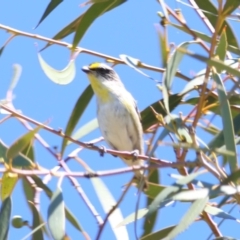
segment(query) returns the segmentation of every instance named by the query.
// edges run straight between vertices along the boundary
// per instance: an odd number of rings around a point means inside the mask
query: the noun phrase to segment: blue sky
[[[49,80],[42,71],[38,61],[36,43],[39,49],[45,46],[45,42],[35,39],[19,36],[14,39],[8,44],[0,58],[0,74],[1,78],[0,99],[4,98],[12,76],[12,64],[17,63],[22,66],[22,74],[14,93],[16,97],[14,101],[15,108],[20,110],[26,115],[40,122],[49,121],[49,125],[55,129],[65,129],[68,120],[74,105],[80,95],[89,83],[85,75],[81,70],[82,66],[92,62],[105,60],[88,54],[80,54],[76,60],[77,72],[74,81],[67,85],[57,85]],[[115,57],[124,54],[137,58],[146,64],[161,67],[161,59],[159,42],[154,24],[160,20],[156,13],[162,10],[157,1],[141,0],[130,0],[95,20],[84,36],[79,46]],[[38,28],[34,30],[49,1],[14,1],[10,0],[0,2],[0,23],[17,29],[51,38],[60,30],[86,10],[88,6],[84,8],[79,7],[80,1],[64,1],[42,22]],[[157,88],[154,82],[125,65],[118,65],[115,69],[119,74],[127,89],[131,92],[138,103],[138,107],[141,110],[163,97]],[[62,186],[65,203],[74,213],[85,230],[93,239],[96,235],[97,225],[95,220],[68,180],[64,179]],[[125,166],[120,159],[107,155],[103,159],[98,153],[87,150],[83,150],[79,156],[94,170],[108,170]],[[162,210],[159,215],[155,230],[166,227],[170,225],[177,224],[190,204],[177,204]],[[64,47],[53,45],[41,53],[44,59],[53,67],[57,69],[63,69],[68,63],[70,56],[70,51]],[[10,145],[20,136],[26,132],[23,126],[13,118],[0,126],[0,137],[6,144]],[[13,194],[13,210],[12,215],[22,215],[24,219],[31,221],[31,216],[22,192],[22,185],[19,181]],[[187,231],[180,235],[178,239],[206,239],[210,232],[209,227],[202,221],[193,224]],[[116,198],[117,200],[122,192],[122,186],[132,178],[130,173],[102,179]],[[190,27],[209,33],[204,27],[194,12],[187,7],[172,0],[167,2],[173,8],[181,8]],[[35,152],[37,161],[46,168],[53,168],[58,162],[38,143],[36,143]],[[121,205],[122,212],[125,217],[134,211],[137,198],[137,190],[132,187]],[[190,77],[192,72],[197,72],[204,68],[204,64],[184,56],[180,71]],[[90,182],[86,179],[79,179],[80,184],[100,214],[104,216],[103,211]],[[94,97],[78,124],[77,129],[96,117],[96,108]],[[184,34],[173,28],[169,27],[169,41],[177,45],[184,41],[192,40],[190,36]],[[230,221],[223,224],[222,230],[223,234],[238,237],[238,223]],[[41,129],[40,134],[48,143],[52,147],[56,146],[60,148],[62,139]],[[171,148],[160,146],[157,152],[157,157],[175,162],[174,153]],[[9,239],[19,239],[23,237],[30,231],[26,228],[19,230],[11,227]],[[161,184],[169,184],[174,181],[167,175],[177,171],[170,169],[165,169],[161,174]],[[71,239],[85,239],[71,225],[67,223],[67,232]],[[175,77],[173,88],[173,92],[179,92],[184,86],[185,82]],[[45,217],[49,201],[42,192],[41,197],[41,209]],[[101,239],[113,239],[113,234],[108,224]],[[100,132],[97,130],[80,140],[89,141],[100,136]],[[9,35],[0,28],[0,46],[5,42]],[[70,162],[69,167],[74,171],[83,171],[76,162]],[[144,71],[155,79],[161,80],[161,74],[156,72]],[[127,228],[130,234],[130,239],[134,239],[134,224],[129,224]],[[184,107],[176,109],[175,113],[182,112],[186,115],[190,108]],[[56,189],[57,180],[53,178],[49,184],[52,190]],[[72,143],[66,151],[66,156],[77,147]],[[138,232],[140,237],[142,231],[142,221],[138,221]],[[74,35],[69,35],[64,41],[71,43]],[[192,49],[206,55],[199,46]],[[141,207],[145,207],[145,198],[141,196]],[[237,208],[232,215],[238,217],[239,212]]]

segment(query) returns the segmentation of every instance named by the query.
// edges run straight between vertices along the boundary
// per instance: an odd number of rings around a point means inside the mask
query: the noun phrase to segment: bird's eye
[[[109,69],[105,68],[99,68],[98,70],[99,74],[104,75],[109,73],[111,71]]]

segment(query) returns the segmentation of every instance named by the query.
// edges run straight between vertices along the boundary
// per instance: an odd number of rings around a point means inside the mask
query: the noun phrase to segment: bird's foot
[[[104,146],[100,146],[99,149],[100,156],[103,157],[106,152],[106,147]]]
[[[133,162],[137,160],[139,155],[139,150],[135,149],[137,150],[132,151],[131,153],[133,157]]]

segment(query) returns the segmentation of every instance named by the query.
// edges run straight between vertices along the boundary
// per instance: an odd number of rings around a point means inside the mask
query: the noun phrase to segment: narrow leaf
[[[44,19],[58,6],[63,0],[51,0],[51,2],[50,2],[45,10],[45,11],[40,20],[35,28],[37,28]]]
[[[8,172],[5,172],[2,177],[1,184],[2,182],[1,187],[1,200],[3,200],[7,198],[8,197],[10,197],[16,184],[18,180],[18,176],[19,175]]]
[[[239,224],[240,222],[240,220],[232,216],[226,212],[225,212],[221,209],[216,207],[210,206],[212,205],[207,205],[204,210],[205,211],[210,214],[216,217],[217,217],[225,219],[237,221]]]
[[[239,7],[239,2],[235,0],[227,0],[225,3],[223,10],[223,13],[222,14],[226,17],[228,16]]]
[[[143,110],[141,113],[142,125],[144,130],[146,130],[153,125],[158,123],[158,120],[157,120],[155,115],[152,110],[151,107],[158,113],[162,115],[164,118],[167,114],[163,103],[163,99],[161,100],[156,102],[151,105]],[[183,95],[174,94],[169,96],[169,104],[170,112],[176,108],[180,103],[183,97]]]
[[[105,213],[107,214],[112,208],[114,206],[117,204],[114,198],[111,193],[103,182],[100,178],[91,178],[91,181],[93,185],[95,191],[98,197],[99,202],[100,201]],[[125,239],[129,239],[128,233],[125,226],[121,226],[117,228],[116,227],[119,223],[123,221],[123,217],[120,209],[116,208],[113,213],[109,216],[108,220],[116,239],[120,240]]]
[[[234,133],[233,123],[231,113],[228,99],[226,91],[223,83],[220,77],[217,73],[213,72],[213,78],[218,86],[217,89],[219,97],[220,107],[222,117],[223,125],[223,132],[225,141],[226,149],[227,150],[234,153],[236,155],[232,156],[227,156],[227,160],[228,160],[231,171],[232,172],[233,172],[238,169],[238,167],[236,149]]]
[[[11,145],[7,151],[6,155],[8,159],[12,159],[18,155],[25,147],[29,145],[29,143],[33,141],[35,134],[43,127],[36,127],[34,130],[30,131],[29,132],[25,134],[17,140]]]
[[[196,41],[188,41],[190,42],[185,42],[179,45],[172,55],[171,55],[169,60],[167,64],[166,71],[164,74],[164,79],[163,83],[166,87],[167,91],[169,91],[171,90],[172,82],[173,84],[173,79],[179,67],[181,61],[184,55],[184,53],[178,51],[178,49],[187,49],[190,44],[197,43]]]
[[[60,188],[57,188],[57,189],[53,194],[48,210],[48,224],[50,231],[52,235],[55,240],[62,240],[65,235],[65,217],[64,204],[62,192]]]
[[[38,57],[40,65],[42,69],[48,78],[53,81],[53,82],[61,85],[65,85],[71,83],[74,78],[76,73],[75,64],[75,60],[70,60],[67,66],[62,70],[57,70],[53,68],[45,62],[43,58],[41,57],[40,53],[38,53]]]
[[[85,110],[91,99],[93,95],[93,91],[90,85],[84,90],[84,91],[78,99],[76,103],[69,119],[67,125],[65,132],[66,135],[71,136],[74,129],[78,122]],[[61,154],[63,154],[67,144],[68,140],[64,138],[62,144],[61,150]]]
[[[192,52],[187,51],[187,52],[183,50],[185,53],[192,57],[204,62],[208,63],[209,65],[214,67],[218,69],[225,70],[230,74],[234,75],[235,76],[240,77],[240,71],[229,66],[222,61],[214,58],[210,59],[206,57],[196,54]],[[183,51],[181,50],[179,49],[179,51]]]
[[[74,39],[72,45],[72,50],[74,50],[77,46],[81,40],[87,30],[94,21],[95,19],[111,9],[112,9],[125,2],[126,0],[110,0],[103,2],[95,3],[83,14],[81,19],[76,29],[76,34],[75,32]]]
[[[37,228],[41,225],[43,224],[42,217],[41,219],[40,213],[37,209],[35,205],[31,202],[29,202],[29,204],[31,208],[33,216],[33,218],[32,229],[36,229]],[[32,233],[32,238],[33,240],[35,239],[44,240],[44,225],[41,227],[36,231],[34,231],[33,235]]]
[[[207,42],[210,43],[212,39],[213,38],[201,32],[199,32],[195,30],[191,29],[191,33],[192,32],[197,35],[196,36],[202,40]],[[193,35],[189,32],[188,28],[187,30],[184,26],[179,25],[169,22],[170,25],[178,29],[191,35]],[[238,55],[240,55],[240,49],[235,46],[229,45],[228,44],[227,50]]]
[[[32,176],[33,179],[35,183],[39,188],[43,189],[46,194],[49,198],[52,198],[53,194],[53,193],[49,187],[43,183],[41,179],[40,178],[36,176]],[[67,207],[65,207],[65,211],[66,217],[71,224],[78,230],[81,232],[83,231],[82,228],[78,222],[76,218]]]
[[[186,230],[196,219],[201,213],[204,209],[208,201],[208,197],[201,199],[195,201],[191,206],[183,217],[180,221],[178,225],[170,232],[166,238],[167,239],[173,239],[177,236],[182,232]]]
[[[153,78],[146,74],[142,71],[139,69],[138,68],[139,64],[140,66],[141,64],[140,60],[123,54],[122,53],[119,57],[130,67],[134,69],[134,70],[138,72],[144,76],[152,80],[154,80]]]
[[[8,233],[10,222],[11,211],[12,205],[11,199],[12,198],[8,197],[2,203],[0,211],[0,230],[1,228],[0,235],[0,240],[4,240],[8,239]]]
[[[92,120],[87,123],[78,129],[71,137],[76,140],[78,140],[87,135],[93,131],[98,128],[98,122],[96,118]],[[72,142],[70,141],[69,140],[67,144],[69,144]]]
[[[33,165],[31,160],[22,154],[20,153],[15,157],[13,158],[12,162],[12,166],[15,167],[32,167]],[[9,159],[5,157],[8,150],[8,148],[0,139],[0,159],[3,159],[5,163],[9,164]]]
[[[21,65],[17,64],[14,64],[13,67],[13,74],[10,85],[8,91],[12,91],[16,86],[20,77],[22,72],[22,68]]]
[[[160,230],[156,232],[151,233],[140,238],[140,240],[149,240],[164,239],[176,226],[175,224],[174,226],[170,226],[166,228]]]
[[[121,222],[115,227],[118,227],[128,225],[130,223],[134,222],[136,219],[135,220],[137,214],[137,219],[139,219],[143,218],[147,213],[149,211],[148,208],[144,208],[142,209],[138,209],[136,214],[136,212],[134,212],[129,215]]]
[[[204,0],[206,1],[199,0],[195,0],[195,2],[198,6],[201,9],[205,11],[204,13],[205,17],[209,20],[213,27],[216,26],[217,20],[219,16],[218,11],[218,10],[214,4],[211,0]],[[234,46],[234,47],[238,48],[238,42],[233,30],[232,29],[230,25],[229,25],[227,21],[224,21],[219,32],[220,33],[221,33],[223,28],[226,27],[226,31],[227,37],[229,44]],[[235,2],[234,6],[236,4]],[[223,18],[225,17],[223,16],[222,16]]]

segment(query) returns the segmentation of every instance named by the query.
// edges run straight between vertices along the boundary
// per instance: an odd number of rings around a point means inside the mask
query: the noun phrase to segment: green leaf
[[[30,205],[33,215],[33,219],[32,228],[33,230],[37,228],[41,225],[43,224],[43,222],[39,212],[36,207],[32,202],[29,202],[29,207]],[[33,234],[32,235],[32,239],[44,240],[44,225],[36,231],[35,230]]]
[[[224,61],[226,56],[227,48],[227,38],[225,29],[224,28],[220,37],[220,39],[217,46],[215,55],[222,61]],[[221,73],[221,67],[220,69],[216,69],[218,73]]]
[[[222,32],[217,46],[215,55],[219,57],[220,60],[224,61],[226,56],[227,46],[228,46],[227,42],[227,38],[225,29],[224,28]]]
[[[176,194],[172,196],[172,199],[176,201],[186,201],[193,202],[191,201],[204,198],[208,197],[210,192],[209,189],[205,188],[200,188],[202,189],[189,190],[183,191]]]
[[[84,90],[84,91],[78,99],[76,103],[72,112],[66,128],[65,133],[67,136],[71,136],[73,131],[82,115],[83,114],[93,95],[93,91],[90,85]],[[68,140],[64,138],[62,144],[61,151],[62,156],[63,154],[67,144]]]
[[[178,51],[178,49],[187,49],[190,44],[197,43],[196,41],[189,41],[187,42],[181,43],[176,49],[170,57],[170,58],[167,64],[166,71],[164,74],[164,78],[163,83],[166,87],[167,91],[170,91],[173,81],[173,79],[179,67],[181,61],[184,55],[184,53]]]
[[[140,73],[142,75],[152,80],[154,80],[153,78],[146,74],[142,71],[139,68],[138,70],[138,66],[142,65],[141,64],[140,60],[126,55],[122,54],[118,57],[120,57],[120,59],[124,61],[128,66],[132,68],[136,71]]]
[[[71,137],[76,140],[78,140],[87,135],[93,131],[98,128],[98,122],[96,118],[92,120],[87,123],[78,129]],[[71,144],[73,142],[69,141],[68,140],[67,144]]]
[[[63,39],[64,38],[74,32],[75,32],[76,29],[79,24],[79,23],[81,20],[83,15],[81,15],[72,22],[65,27],[52,38],[52,39],[59,40]],[[47,47],[51,45],[52,44],[47,43],[45,47],[40,50],[41,51],[47,48]]]
[[[156,232],[151,233],[140,238],[140,240],[150,240],[163,239],[177,226],[175,225],[171,226],[170,226],[166,228],[160,230]]]
[[[8,233],[10,222],[11,211],[12,205],[11,199],[12,198],[8,197],[2,203],[0,211],[0,230],[1,228],[0,235],[0,240],[7,240],[8,238]]]
[[[219,16],[218,11],[215,6],[211,0],[204,0],[206,1],[199,0],[195,0],[195,2],[198,6],[201,9],[205,11],[204,13],[205,17],[209,20],[213,27],[217,26],[216,25],[217,19]],[[219,33],[221,33],[224,27],[226,27],[226,31],[228,42],[229,44],[235,46],[233,47],[239,48],[237,40],[233,31],[232,30],[231,26],[226,22],[228,21],[224,21],[220,30]],[[234,6],[236,4],[235,2]]]
[[[161,100],[156,102],[144,109],[141,113],[142,125],[145,132],[149,127],[150,127],[153,125],[158,123],[158,120],[157,120],[155,115],[150,107],[151,105],[156,112],[160,114],[164,117],[167,115],[165,108],[164,109],[163,99]],[[174,94],[169,96],[169,104],[170,112],[174,109],[180,104],[183,97],[183,95]]]
[[[107,214],[111,210],[114,205],[115,207],[117,203],[116,201],[109,190],[100,178],[90,178],[91,182],[98,197],[99,202],[100,201],[105,213]],[[113,213],[109,216],[108,221],[115,236],[115,239],[120,239],[118,240],[125,239],[129,239],[128,233],[125,226],[117,227],[116,229],[116,226],[118,223],[123,221],[123,217],[120,209],[116,208]],[[91,171],[91,168],[87,170]]]
[[[178,225],[170,232],[166,238],[167,239],[173,239],[177,236],[182,232],[186,230],[196,219],[201,213],[204,209],[208,201],[208,200],[207,196],[206,198],[196,200],[191,206],[180,221]]]
[[[7,151],[6,156],[9,159],[13,159],[15,157],[33,141],[35,134],[43,127],[39,126],[41,127],[36,127],[34,130],[30,131],[29,132],[25,134],[17,140],[11,145]]]
[[[32,176],[32,178],[37,186],[42,189],[43,189],[46,194],[49,198],[52,198],[53,194],[53,193],[49,187],[43,183],[41,179],[40,178],[36,176]],[[65,211],[66,217],[71,224],[78,230],[81,232],[83,231],[82,228],[78,222],[76,218],[67,207],[65,207]]]
[[[222,61],[217,59],[212,58],[210,59],[206,57],[187,51],[189,52],[184,52],[187,54],[192,57],[204,62],[208,63],[209,65],[214,67],[218,69],[225,70],[230,74],[234,75],[235,76],[240,77],[240,71],[229,66]],[[185,50],[180,50],[179,48],[179,51],[183,51]]]
[[[5,172],[2,177],[1,184],[2,182],[1,187],[1,198],[2,200],[6,199],[6,198],[11,196],[13,190],[18,180],[18,176],[19,175],[8,172]]]
[[[202,40],[207,42],[210,43],[211,43],[212,37],[205,34],[201,32],[199,32],[195,30],[191,29],[191,30],[196,36]],[[183,26],[179,25],[169,22],[170,25],[182,31],[191,35],[191,34],[188,29],[187,29]],[[230,45],[228,45],[227,48],[227,50],[238,55],[240,55],[240,49],[237,47]]]
[[[240,220],[232,216],[226,212],[225,213],[222,209],[215,207],[214,207],[210,205],[206,205],[205,209],[203,210],[210,214],[216,217],[225,219],[237,221],[239,224]]]
[[[40,20],[35,28],[37,28],[44,19],[58,6],[63,0],[51,0],[51,2],[50,2],[45,10],[45,11]]]
[[[176,185],[173,185],[166,188],[159,193],[148,207],[149,210],[146,216],[148,218],[149,216],[160,208],[166,205],[165,200],[168,199],[173,194],[179,191],[180,191],[181,187]],[[167,200],[168,202],[170,201],[168,200]]]
[[[204,82],[206,70],[204,69],[197,73],[195,77],[185,85],[184,89],[179,93],[179,95],[183,95],[186,94],[191,91],[195,89],[198,89],[196,88],[204,83]]]
[[[227,0],[225,3],[223,10],[223,13],[222,14],[226,17],[228,16],[239,7],[239,1],[233,0]]]
[[[33,202],[34,200],[35,192],[35,188],[33,188],[31,184],[29,182],[26,177],[23,177],[21,178],[22,182],[22,186],[24,191],[24,195],[25,195],[27,201],[29,201]]]
[[[10,85],[8,89],[8,91],[12,91],[16,86],[20,77],[22,72],[22,68],[21,65],[17,64],[14,64],[13,67],[13,74]]]
[[[57,189],[53,194],[48,210],[48,224],[50,231],[52,235],[55,240],[61,240],[64,238],[65,234],[65,217],[64,204],[62,192],[60,188],[57,188]]]
[[[54,82],[54,83],[62,85],[66,85],[70,83],[75,78],[76,72],[75,65],[75,61],[74,59],[69,61],[68,65],[62,70],[57,70],[53,68],[44,61],[40,54],[41,53],[38,53],[38,57],[40,65],[42,69],[48,78]]]
[[[169,51],[168,46],[167,38],[165,34],[161,32],[159,25],[160,24],[155,24],[155,29],[156,27],[157,33],[159,38],[160,48],[161,49],[160,54],[162,58],[162,63],[163,69],[164,67],[165,69],[167,64]]]
[[[18,168],[25,167],[29,167],[29,168],[33,166],[32,161],[22,154],[20,153],[19,152],[18,156],[14,157],[12,161],[12,166]],[[0,139],[0,160],[2,160],[6,163],[9,164],[9,160],[10,159],[6,158],[6,155],[8,148]]]
[[[74,50],[77,46],[87,30],[97,17],[101,16],[101,15],[110,10],[125,2],[127,0],[110,0],[103,2],[95,3],[83,14],[81,20],[79,21],[73,41],[72,46],[72,50]]]
[[[210,150],[211,149],[218,148],[223,146],[225,142],[224,138],[224,134],[223,130],[213,138],[208,145]],[[240,114],[238,114],[233,120],[233,125],[235,134],[239,134],[240,132]]]
[[[137,214],[137,219],[139,219],[143,218],[148,212],[149,211],[148,208],[144,208],[142,209],[138,209],[136,214],[136,212],[134,212],[129,215],[121,222],[115,227],[119,228],[117,227],[128,225],[130,223],[134,222],[136,219],[135,220]]]
[[[5,45],[1,47],[0,50],[0,56],[1,56],[5,47]]]
[[[143,224],[144,233],[141,235],[143,236],[147,235],[152,232],[156,222],[158,214],[158,211],[157,211],[148,217],[150,218],[144,220],[144,226]],[[159,181],[159,173],[158,169],[154,169],[153,171],[149,170],[148,178],[147,178],[149,183],[148,186],[147,192],[148,194],[150,190],[151,192],[152,187],[153,186],[149,184],[153,184],[158,185]],[[146,206],[148,206],[152,203],[153,199],[149,196],[147,198]],[[158,190],[155,194],[155,197],[159,192]]]
[[[234,153],[236,155],[232,156],[227,156],[227,159],[232,173],[236,170],[238,169],[237,156],[236,151],[236,147],[234,139],[235,139],[234,132],[233,123],[231,113],[228,99],[226,91],[223,83],[220,77],[217,73],[213,72],[213,78],[218,86],[217,89],[219,97],[220,107],[222,117],[223,127],[223,132],[225,141],[226,149],[227,150]]]

